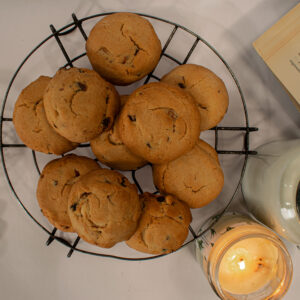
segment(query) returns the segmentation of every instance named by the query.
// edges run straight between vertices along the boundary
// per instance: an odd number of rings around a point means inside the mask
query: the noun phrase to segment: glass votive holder
[[[300,245],[300,138],[293,140],[287,140],[271,142],[260,146],[256,150],[258,155],[249,156],[242,182],[242,190],[248,210],[252,213],[255,218],[276,232],[281,236],[293,243]]]
[[[226,213],[218,219],[212,227],[201,235],[196,241],[196,256],[209,282],[216,293],[222,299],[245,299],[249,300],[272,299],[281,299],[288,289],[291,282],[293,270],[291,258],[284,244],[275,233],[251,219],[250,217],[233,213]]]

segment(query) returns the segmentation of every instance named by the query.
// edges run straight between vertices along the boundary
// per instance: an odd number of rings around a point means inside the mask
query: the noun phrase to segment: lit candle
[[[258,224],[249,218],[244,216],[228,214],[221,217],[219,221],[209,230],[196,241],[197,252],[197,256],[209,281],[218,295],[223,299],[245,299],[246,294],[248,299],[253,299],[257,300],[272,296],[279,299],[288,290],[292,275],[292,266],[290,257],[284,245],[274,233],[265,227]]]
[[[274,246],[272,242],[262,238],[250,238],[252,239],[243,240],[238,242],[227,251],[221,261],[219,272],[219,281],[223,289],[233,294],[249,294],[260,289],[269,283],[276,274],[277,269],[278,251],[277,247]]]

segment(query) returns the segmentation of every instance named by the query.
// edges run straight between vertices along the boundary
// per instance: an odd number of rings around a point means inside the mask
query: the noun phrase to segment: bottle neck
[[[291,240],[299,245],[300,237],[300,192],[299,188],[300,184],[300,155],[298,155],[290,161],[283,173],[280,183],[280,203],[281,215],[286,225],[286,230],[287,230]]]

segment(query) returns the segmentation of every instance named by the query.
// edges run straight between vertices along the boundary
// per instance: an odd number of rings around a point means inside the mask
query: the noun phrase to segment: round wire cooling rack
[[[195,33],[185,27],[170,21],[153,16],[139,13],[139,15],[155,21],[169,24],[171,27],[170,33],[162,48],[161,58],[164,57],[179,65],[187,63],[189,59],[195,50],[201,43],[207,46],[223,64],[226,68],[237,89],[242,104],[244,117],[244,124],[238,127],[234,126],[230,127],[216,127],[211,129],[214,133],[215,150],[220,154],[237,155],[243,155],[244,157],[239,180],[229,200],[225,202],[223,208],[215,216],[215,220],[224,213],[235,197],[240,186],[246,166],[248,155],[255,155],[257,152],[249,150],[249,134],[259,129],[254,127],[249,127],[248,115],[245,100],[239,83],[231,68],[222,56],[204,39]],[[6,178],[11,189],[18,201],[25,211],[35,223],[49,235],[46,244],[49,245],[55,240],[69,248],[67,256],[70,257],[74,251],[80,252],[97,256],[114,258],[125,260],[148,260],[167,255],[166,254],[144,257],[128,257],[86,250],[78,247],[80,239],[78,236],[70,243],[67,239],[57,235],[58,231],[56,228],[49,230],[37,220],[22,201],[13,184],[7,168],[7,163],[4,149],[19,148],[27,148],[24,144],[3,143],[3,122],[12,122],[12,117],[4,117],[5,109],[10,91],[21,68],[38,49],[49,40],[54,38],[58,45],[67,62],[63,67],[73,67],[73,63],[87,55],[83,53],[73,58],[70,57],[60,38],[73,32],[78,29],[84,40],[87,40],[87,35],[83,28],[82,24],[88,20],[100,17],[114,13],[113,11],[108,13],[102,13],[78,19],[75,14],[72,14],[73,22],[57,30],[53,25],[49,25],[52,33],[36,46],[25,58],[21,63],[12,77],[7,89],[3,102],[1,111],[0,138],[1,160]],[[194,38],[194,42],[188,50],[186,55],[182,61],[166,52],[178,29],[182,30]],[[220,131],[226,132],[239,131],[244,135],[242,150],[222,150],[218,148],[219,136]],[[206,232],[214,224],[210,224],[210,226],[201,231],[201,233],[195,234],[200,230],[196,230],[190,226],[189,228],[191,236],[180,249],[189,244]],[[144,192],[136,176],[136,171],[132,171],[131,174],[133,180],[137,186],[140,193]],[[159,81],[161,79],[154,74],[154,69],[146,78],[142,84],[146,84],[150,79]],[[37,171],[40,175],[40,168],[37,160],[35,151],[32,151],[32,158]],[[78,147],[88,147],[88,144],[82,144]]]

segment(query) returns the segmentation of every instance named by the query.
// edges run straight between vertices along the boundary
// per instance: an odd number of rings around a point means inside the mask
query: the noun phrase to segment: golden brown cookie
[[[95,161],[89,158],[72,154],[50,161],[44,168],[41,174],[38,184],[36,193],[38,202],[42,212],[47,218],[52,225],[63,231],[74,231],[71,224],[67,211],[68,205],[68,196],[70,192],[72,184],[82,176],[93,170],[99,169],[100,167]]]
[[[100,20],[93,28],[90,33],[86,45],[87,55],[94,69],[104,78],[110,82],[117,85],[127,85],[141,79],[155,68],[159,60],[161,52],[161,44],[150,22],[142,17],[132,13],[122,12],[109,15]]]
[[[208,204],[218,196],[222,189],[224,184],[224,177],[223,172],[219,164],[214,157],[197,144],[192,150],[176,159],[165,164],[157,165],[153,165],[153,175],[154,183],[161,193],[171,194],[174,195],[186,203],[192,208],[198,208]]]
[[[201,117],[201,131],[209,129],[217,125],[223,118],[227,110],[229,102],[227,90],[225,84],[218,76],[208,69],[202,66],[191,64],[185,64],[177,67],[163,77],[160,81],[175,85],[190,93],[196,101]]]
[[[136,186],[128,181],[128,179],[118,172],[106,169],[101,169],[92,172],[80,178],[73,186],[69,196],[68,211],[73,227],[80,237],[88,242],[105,248],[109,248],[122,241],[128,240],[135,231],[137,226],[141,211],[141,207]]]
[[[90,142],[91,149],[99,161],[104,164],[112,168],[120,170],[134,170],[145,165],[147,161],[137,156],[130,151],[124,144],[120,138],[116,126],[117,118],[112,128],[108,131],[104,132]],[[121,104],[121,108],[129,98],[129,96],[123,94],[120,98]]]
[[[62,154],[76,148],[77,144],[69,141],[55,132],[49,124],[47,120],[44,108],[43,98],[45,90],[51,79],[50,77],[41,76],[25,88],[23,90],[19,96],[15,104],[13,116],[13,122],[18,135],[25,145],[34,150],[37,151],[49,154]]]
[[[160,164],[174,159],[193,148],[198,139],[200,132],[200,116],[195,102],[189,94],[174,86],[157,82],[144,85],[131,94],[129,99],[125,104],[119,116],[117,127],[121,139],[131,152],[139,156],[152,163]]]
[[[188,227],[192,220],[190,209],[186,204],[178,200],[176,197],[169,195],[164,196],[160,195],[154,195],[149,193],[145,193],[139,196],[143,204],[143,208],[138,227],[134,235],[126,242],[129,247],[142,252],[153,254],[165,254],[176,250],[181,247],[188,235]]]
[[[71,141],[80,143],[89,141],[104,131],[110,129],[113,123],[114,118],[119,109],[119,97],[114,87],[103,79],[94,71],[82,68],[71,68],[69,69],[60,69],[51,80],[46,90],[44,97],[44,102],[47,119],[56,132]]]

